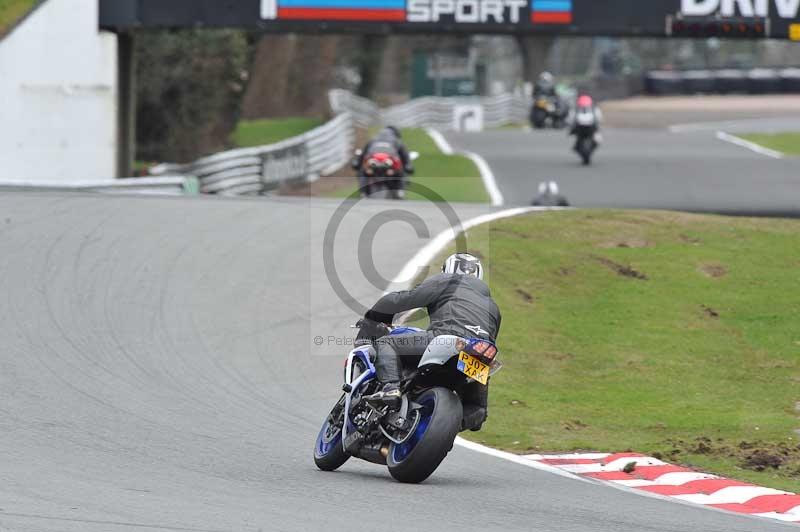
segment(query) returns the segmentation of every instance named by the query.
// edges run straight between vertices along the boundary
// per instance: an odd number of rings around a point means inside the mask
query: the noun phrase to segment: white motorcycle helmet
[[[540,195],[552,195],[554,196],[559,194],[559,188],[556,182],[552,181],[547,182],[540,182],[538,189]]]
[[[479,259],[471,254],[463,253],[457,253],[448,257],[442,267],[442,272],[452,274],[470,275],[479,279],[483,279],[483,268]]]

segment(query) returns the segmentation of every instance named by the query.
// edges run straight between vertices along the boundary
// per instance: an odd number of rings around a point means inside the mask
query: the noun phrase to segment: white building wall
[[[116,176],[117,132],[117,42],[115,34],[98,31],[98,0],[47,0],[0,43],[0,179],[65,180],[107,179]]]

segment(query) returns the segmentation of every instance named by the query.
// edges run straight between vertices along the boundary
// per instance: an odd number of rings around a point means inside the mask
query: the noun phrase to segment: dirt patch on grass
[[[645,248],[650,247],[653,245],[645,239],[635,238],[625,238],[617,239],[599,244],[598,247],[603,248]]]
[[[690,236],[683,233],[679,235],[679,237],[682,242],[694,245],[698,245],[702,243],[702,240],[699,238]]]
[[[584,429],[589,426],[582,421],[574,419],[576,420],[566,420],[561,422],[561,426],[563,430],[572,431],[576,431]]]
[[[644,273],[640,272],[628,265],[623,265],[604,257],[596,256],[591,256],[594,260],[607,267],[619,275],[639,280],[648,280],[648,277]]]
[[[489,230],[490,234],[497,234],[508,235],[512,236],[516,238],[525,239],[530,239],[531,235],[503,228],[500,228],[495,226],[491,226]]]
[[[664,453],[658,453],[661,457],[674,462],[685,462],[687,455],[698,454],[735,460],[740,468],[758,471],[773,470],[791,477],[796,477],[800,472],[800,444],[791,442],[779,442],[747,441],[731,442],[721,439],[713,440],[707,437],[698,437],[691,441],[679,440],[666,440],[669,450]]]
[[[728,272],[726,268],[723,265],[711,263],[712,264],[704,264],[699,267],[699,271],[708,277],[713,278],[720,278],[725,276]]]
[[[570,360],[574,359],[574,355],[570,353],[552,352],[546,352],[539,355],[542,357],[555,360],[561,361]]]
[[[532,295],[528,292],[520,288],[516,288],[516,292],[526,303],[530,303],[534,302],[535,299],[533,295]]]

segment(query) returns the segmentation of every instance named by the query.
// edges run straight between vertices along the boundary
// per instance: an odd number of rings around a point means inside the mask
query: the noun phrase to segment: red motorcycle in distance
[[[356,150],[352,165],[359,173],[360,181],[366,184],[366,191],[361,190],[365,197],[371,197],[374,193],[382,190],[386,190],[386,199],[401,199],[405,198],[406,177],[402,162],[399,157],[389,151],[372,151],[362,157],[363,150]],[[417,152],[410,152],[409,157],[412,161],[417,159],[419,155]]]

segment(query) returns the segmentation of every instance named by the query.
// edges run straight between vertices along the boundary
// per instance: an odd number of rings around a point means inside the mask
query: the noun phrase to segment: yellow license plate
[[[474,380],[486,385],[488,381],[490,366],[483,363],[475,357],[462,351],[459,355],[457,366],[458,370]]]

